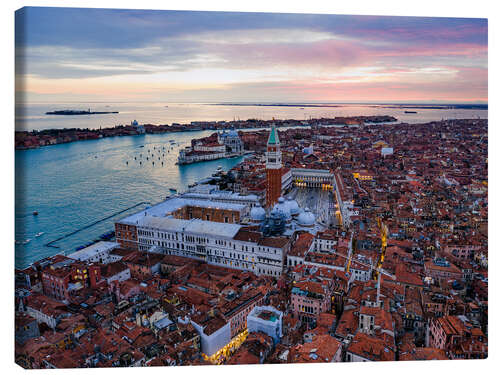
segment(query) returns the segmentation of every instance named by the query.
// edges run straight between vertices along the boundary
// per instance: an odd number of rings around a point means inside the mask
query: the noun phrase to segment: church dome
[[[291,214],[290,209],[285,201],[286,200],[282,197],[281,196],[278,200],[278,203],[274,206],[273,211],[275,210],[281,214],[287,221],[291,220]]]
[[[255,206],[251,209],[250,214],[250,216],[252,221],[259,222],[264,220],[266,215],[265,210],[260,206]]]
[[[300,209],[297,202],[290,197],[289,197],[285,204],[287,205],[291,215],[294,216],[299,214],[300,213]]]
[[[298,217],[298,221],[299,225],[304,226],[312,226],[315,224],[316,218],[315,220],[315,215],[308,209],[310,208],[306,208],[303,212],[300,213]]]

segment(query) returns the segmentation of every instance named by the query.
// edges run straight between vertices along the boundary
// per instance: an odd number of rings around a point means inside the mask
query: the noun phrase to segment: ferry
[[[223,172],[223,170],[221,166],[217,166],[219,167],[217,168],[215,173],[212,174],[212,177],[219,177]]]

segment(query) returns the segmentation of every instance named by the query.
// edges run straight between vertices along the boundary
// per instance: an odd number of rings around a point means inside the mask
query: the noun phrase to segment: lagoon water
[[[130,210],[109,219],[56,243],[59,248],[43,246],[48,242],[84,226],[142,202],[135,210],[160,201],[170,194],[170,187],[182,192],[190,184],[211,175],[219,166],[228,171],[243,158],[224,159],[183,166],[175,165],[179,149],[190,143],[190,139],[210,135],[213,131],[194,131],[178,133],[109,138],[50,146],[32,150],[16,151],[16,161],[15,239],[21,243],[16,245],[15,267],[22,268],[39,259],[60,252],[68,253],[112,229],[115,220],[134,211]],[[56,104],[35,104],[16,110],[16,129],[25,130],[72,127],[93,128],[126,124],[135,119],[141,123],[168,124],[173,122],[186,123],[204,120],[254,119],[327,117],[357,115],[394,115],[398,120],[412,123],[451,118],[487,118],[487,110],[469,110],[417,109],[418,114],[407,114],[401,109],[356,105],[328,108],[271,107],[239,106],[216,106],[199,104],[167,103],[126,103],[96,104],[60,103]],[[43,114],[47,111],[57,109],[85,109],[89,107],[97,111],[108,111],[119,110],[120,114],[82,116],[48,116]],[[177,144],[171,149],[169,140],[174,140]],[[147,150],[154,154],[154,166]],[[33,211],[40,212],[37,216],[32,215]],[[41,231],[45,233],[36,238]]]
[[[175,165],[178,149],[188,144],[191,138],[209,135],[211,131],[120,137],[58,145],[23,151],[16,151],[16,209],[15,216],[16,228],[15,239],[20,242],[30,239],[29,243],[16,245],[15,267],[24,267],[36,260],[62,251],[71,252],[77,247],[85,244],[107,231],[112,230],[114,219],[134,212],[128,211],[56,243],[59,249],[43,246],[48,242],[107,216],[142,202],[153,204],[160,201],[170,194],[170,188],[182,191],[190,184],[214,173],[219,165],[228,170],[239,162],[241,158],[224,159],[182,166]],[[179,143],[170,150],[170,138]],[[34,237],[39,232],[45,232],[40,237]],[[145,204],[134,209],[145,208]],[[35,217],[32,211],[39,211]]]

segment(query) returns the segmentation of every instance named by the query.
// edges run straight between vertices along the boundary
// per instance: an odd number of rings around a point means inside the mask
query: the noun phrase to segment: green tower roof
[[[278,136],[278,134],[274,125],[273,125],[271,129],[268,141],[268,144],[279,144],[280,142]]]

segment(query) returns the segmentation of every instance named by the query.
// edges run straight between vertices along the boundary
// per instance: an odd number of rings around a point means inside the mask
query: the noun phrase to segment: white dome
[[[265,218],[266,214],[264,209],[260,206],[255,206],[251,209],[250,214],[250,216],[253,221],[263,221]]]
[[[298,221],[299,225],[304,226],[312,226],[315,224],[316,218],[315,220],[315,215],[308,209],[310,208],[306,208],[303,212],[300,213],[298,217]]]
[[[278,203],[274,205],[273,211],[275,211],[275,210],[284,216],[287,221],[291,220],[291,213],[289,208],[283,197],[281,197],[278,199]]]
[[[300,209],[297,202],[290,197],[289,197],[286,203],[290,211],[290,214],[293,216],[297,215],[300,213]]]

